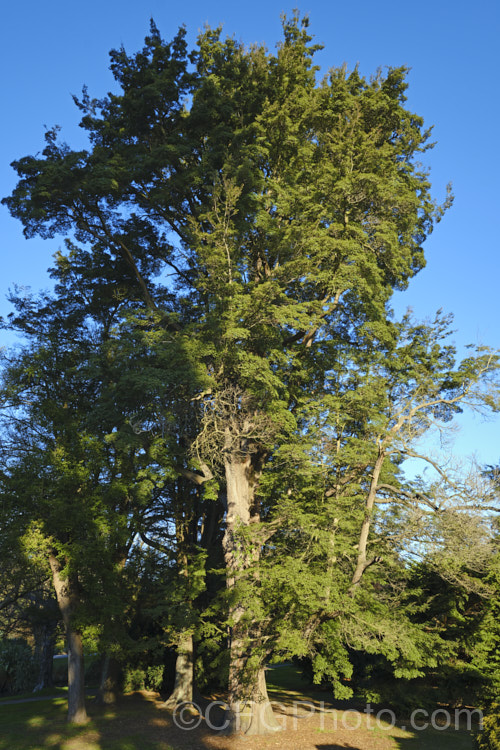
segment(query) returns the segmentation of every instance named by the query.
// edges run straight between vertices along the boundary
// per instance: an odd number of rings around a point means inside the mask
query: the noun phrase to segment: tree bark
[[[374,467],[371,480],[370,487],[365,503],[365,513],[359,536],[357,564],[351,580],[350,592],[352,593],[360,582],[365,571],[376,559],[369,561],[367,559],[367,548],[370,529],[372,521],[372,517],[380,475],[386,455],[383,447],[379,447],[378,455]]]
[[[194,604],[192,600],[192,594],[189,570],[189,556],[192,543],[196,541],[197,514],[193,510],[193,502],[188,493],[183,509],[179,508],[176,518],[176,529],[177,561],[179,569],[180,586],[184,589],[185,600],[184,604],[189,612],[193,611]],[[174,688],[165,705],[172,708],[181,703],[192,703],[194,686],[194,651],[193,636],[188,617],[184,627],[181,631],[178,638]],[[213,476],[207,467],[205,477]],[[193,528],[193,517],[196,521]]]
[[[63,566],[54,554],[50,554],[49,559],[57,599],[65,627],[68,656],[68,710],[67,719],[69,723],[82,724],[88,720],[85,704],[84,665],[83,645],[81,635],[73,626],[72,622],[75,608],[78,602],[76,582],[70,578],[63,578],[61,574]]]
[[[103,705],[109,705],[115,703],[120,689],[121,666],[118,660],[106,654],[103,660],[101,672],[101,678],[98,692],[96,696],[96,703]]]
[[[261,519],[255,504],[255,486],[260,474],[259,459],[255,454],[240,455],[226,453],[225,468],[227,491],[227,506],[226,529],[223,541],[227,587],[230,593],[229,615],[230,627],[229,641],[230,659],[228,689],[228,712],[226,733],[230,734],[239,731],[247,735],[269,733],[280,729],[268,698],[263,664],[257,669],[248,667],[253,648],[258,644],[259,623],[252,622],[252,614],[248,610],[248,604],[238,596],[237,583],[247,573],[255,577],[259,556],[259,545],[251,545],[241,537],[240,530]],[[252,630],[250,635],[249,624]]]
[[[193,699],[193,678],[194,656],[193,639],[192,635],[189,631],[185,631],[180,637],[177,652],[175,672],[175,681],[173,691],[166,702],[164,706],[174,707],[180,703],[192,703]]]
[[[247,678],[247,685],[250,689],[245,692],[247,696],[236,700],[229,698],[228,726],[224,733],[233,734],[238,731],[247,736],[271,734],[282,729],[275,716],[268,695],[264,667],[260,667],[258,671],[252,675],[251,685],[248,685],[248,675]]]

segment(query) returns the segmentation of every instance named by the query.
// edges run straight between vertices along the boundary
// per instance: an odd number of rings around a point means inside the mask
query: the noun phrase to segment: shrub
[[[500,703],[494,703],[483,719],[483,730],[475,736],[475,745],[478,750],[500,750]]]
[[[126,667],[124,677],[124,692],[131,692],[137,690],[153,690],[158,691],[162,688],[163,681],[164,665],[155,665],[157,666],[139,667]]]
[[[161,689],[163,683],[164,665],[158,665],[156,666],[149,666],[146,670],[146,678],[145,682],[147,689],[158,691]]]
[[[1,677],[0,692],[4,692],[15,693],[33,689],[36,680],[35,669],[35,665],[31,649],[26,642],[21,639],[7,639],[0,642],[0,673]]]
[[[131,692],[137,690],[141,690],[145,689],[146,670],[139,667],[132,668],[128,666],[125,670],[124,679],[124,684],[123,688],[125,693]]]

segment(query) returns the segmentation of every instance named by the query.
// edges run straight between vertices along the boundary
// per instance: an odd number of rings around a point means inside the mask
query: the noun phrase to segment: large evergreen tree
[[[355,70],[333,69],[319,81],[307,21],[294,17],[283,22],[283,38],[275,55],[260,46],[248,49],[214,29],[203,32],[194,51],[188,53],[182,29],[170,44],[163,42],[154,24],[141,52],[130,56],[122,49],[111,52],[111,66],[119,91],[96,101],[85,92],[78,102],[90,146],[77,152],[58,140],[57,130],[48,131],[42,157],[27,156],[14,163],[20,183],[4,203],[24,224],[26,236],[68,234],[70,252],[57,260],[84,290],[96,271],[112,292],[102,310],[115,310],[122,286],[135,290],[135,313],[128,316],[129,330],[146,332],[145,360],[152,355],[162,361],[184,357],[187,365],[155,392],[161,410],[174,399],[197,406],[189,437],[169,468],[198,487],[217,476],[226,508],[224,540],[230,656],[229,695],[233,728],[239,723],[244,732],[261,732],[273,724],[265,687],[264,607],[259,570],[262,541],[287,506],[283,495],[264,492],[268,476],[286,482],[279,465],[298,473],[316,425],[328,414],[322,434],[341,441],[343,454],[327,473],[333,484],[324,490],[345,502],[361,500],[358,556],[349,584],[354,591],[371,562],[367,549],[373,505],[380,481],[395,475],[390,463],[395,434],[442,404],[467,378],[439,382],[438,401],[421,406],[410,419],[405,400],[405,366],[412,384],[417,376],[410,352],[382,374],[379,355],[370,366],[372,350],[391,356],[399,336],[387,313],[392,290],[403,289],[424,264],[422,244],[443,211],[431,199],[428,177],[418,162],[429,141],[422,119],[405,108],[406,69],[392,69],[367,81]],[[350,495],[335,485],[335,475],[359,488]],[[336,525],[334,508],[323,531],[332,537]],[[402,407],[398,415],[387,410],[393,396]],[[335,555],[327,555],[327,571],[335,565]],[[331,452],[326,442],[310,450]],[[379,425],[374,423],[376,409],[383,410]],[[242,719],[241,703],[252,706]],[[311,632],[326,618],[311,621]]]
[[[12,535],[29,540],[50,571],[65,628],[68,648],[69,721],[85,722],[83,652],[82,634],[88,624],[97,628],[101,648],[115,644],[126,607],[127,587],[122,572],[145,510],[155,497],[155,485],[169,469],[163,457],[163,442],[153,435],[135,432],[130,423],[138,403],[144,403],[134,376],[133,363],[124,335],[118,344],[113,328],[121,305],[103,306],[101,278],[97,275],[87,289],[82,278],[76,296],[64,262],[60,261],[53,274],[58,278],[57,296],[38,299],[20,296],[12,299],[16,309],[8,325],[28,339],[24,346],[5,358],[1,384],[3,473],[2,480],[3,523]],[[127,382],[120,377],[124,347],[130,367]],[[101,305],[96,304],[101,291]]]

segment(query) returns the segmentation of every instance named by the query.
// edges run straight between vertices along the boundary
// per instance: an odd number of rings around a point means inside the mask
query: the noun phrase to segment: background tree
[[[103,312],[100,320],[90,316],[89,309],[81,304],[81,296],[70,300],[71,283],[64,292],[61,283],[58,297],[37,302],[17,299],[18,316],[11,325],[24,333],[31,342],[12,357],[4,369],[2,394],[7,412],[3,418],[11,432],[10,445],[5,444],[4,493],[18,510],[9,519],[21,535],[37,531],[40,550],[50,566],[68,640],[69,716],[70,721],[85,721],[82,631],[88,625],[97,626],[102,648],[118,638],[120,617],[125,611],[123,597],[128,594],[123,570],[138,527],[138,520],[151,498],[158,471],[155,459],[156,441],[149,436],[136,434],[127,421],[135,407],[133,392],[125,402],[123,392],[117,389],[118,373],[114,364],[113,337],[109,309]]]

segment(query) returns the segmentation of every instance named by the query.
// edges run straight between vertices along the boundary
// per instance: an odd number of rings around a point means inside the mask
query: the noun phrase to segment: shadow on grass
[[[304,700],[311,703],[317,711],[335,709],[340,712],[352,710],[363,712],[365,707],[355,700],[339,701],[334,699],[331,691],[322,690],[302,677],[299,669],[293,664],[289,664],[275,665],[267,669],[266,679],[271,700],[290,704]],[[400,731],[396,726],[392,732],[388,726],[373,733],[374,744],[386,736],[393,750],[473,750],[473,741],[469,732],[450,729],[442,730],[428,727],[424,730],[415,728]],[[340,750],[346,748],[353,750],[361,750],[367,745],[355,738],[349,740],[344,736],[336,743],[321,743],[314,745],[319,750]]]
[[[440,731],[427,730],[423,732],[417,731],[409,737],[402,737],[384,732],[391,741],[391,747],[398,750],[472,750],[473,745],[471,735],[461,731],[456,731],[452,730]],[[338,744],[320,743],[315,746],[317,750],[363,750],[358,744],[351,744],[347,741],[342,744]]]
[[[201,723],[199,728],[189,732],[178,728],[174,725],[171,713],[162,708],[160,703],[146,694],[138,694],[123,697],[116,706],[100,708],[88,700],[87,708],[90,720],[87,724],[78,726],[68,725],[66,721],[67,703],[63,698],[36,703],[29,703],[0,707],[0,750],[100,750],[189,750],[206,750],[209,746],[205,741],[208,736],[214,734]]]
[[[424,730],[420,729],[412,730],[412,737],[393,737],[396,750],[472,750],[473,746],[473,740],[470,732],[459,729],[450,728],[441,730],[439,729],[427,728]]]
[[[288,698],[292,697],[292,705],[277,707],[277,718],[283,720],[284,731],[271,738],[231,738],[222,736],[211,727],[222,725],[224,714],[212,709],[215,705],[199,701],[202,712],[210,706],[209,717],[186,713],[184,721],[194,727],[190,730],[176,726],[172,714],[158,699],[157,694],[141,693],[123,697],[115,706],[101,707],[89,700],[87,704],[90,722],[83,726],[73,726],[66,723],[67,704],[65,698],[13,705],[0,705],[0,750],[260,750],[272,746],[285,750],[298,747],[320,750],[390,750],[472,750],[471,736],[463,731],[439,731],[431,729],[406,731],[398,727],[357,728],[349,725],[345,714],[319,707],[311,714],[294,713],[293,701],[300,697],[296,692],[284,689]],[[322,730],[331,736],[322,738],[314,735]]]

